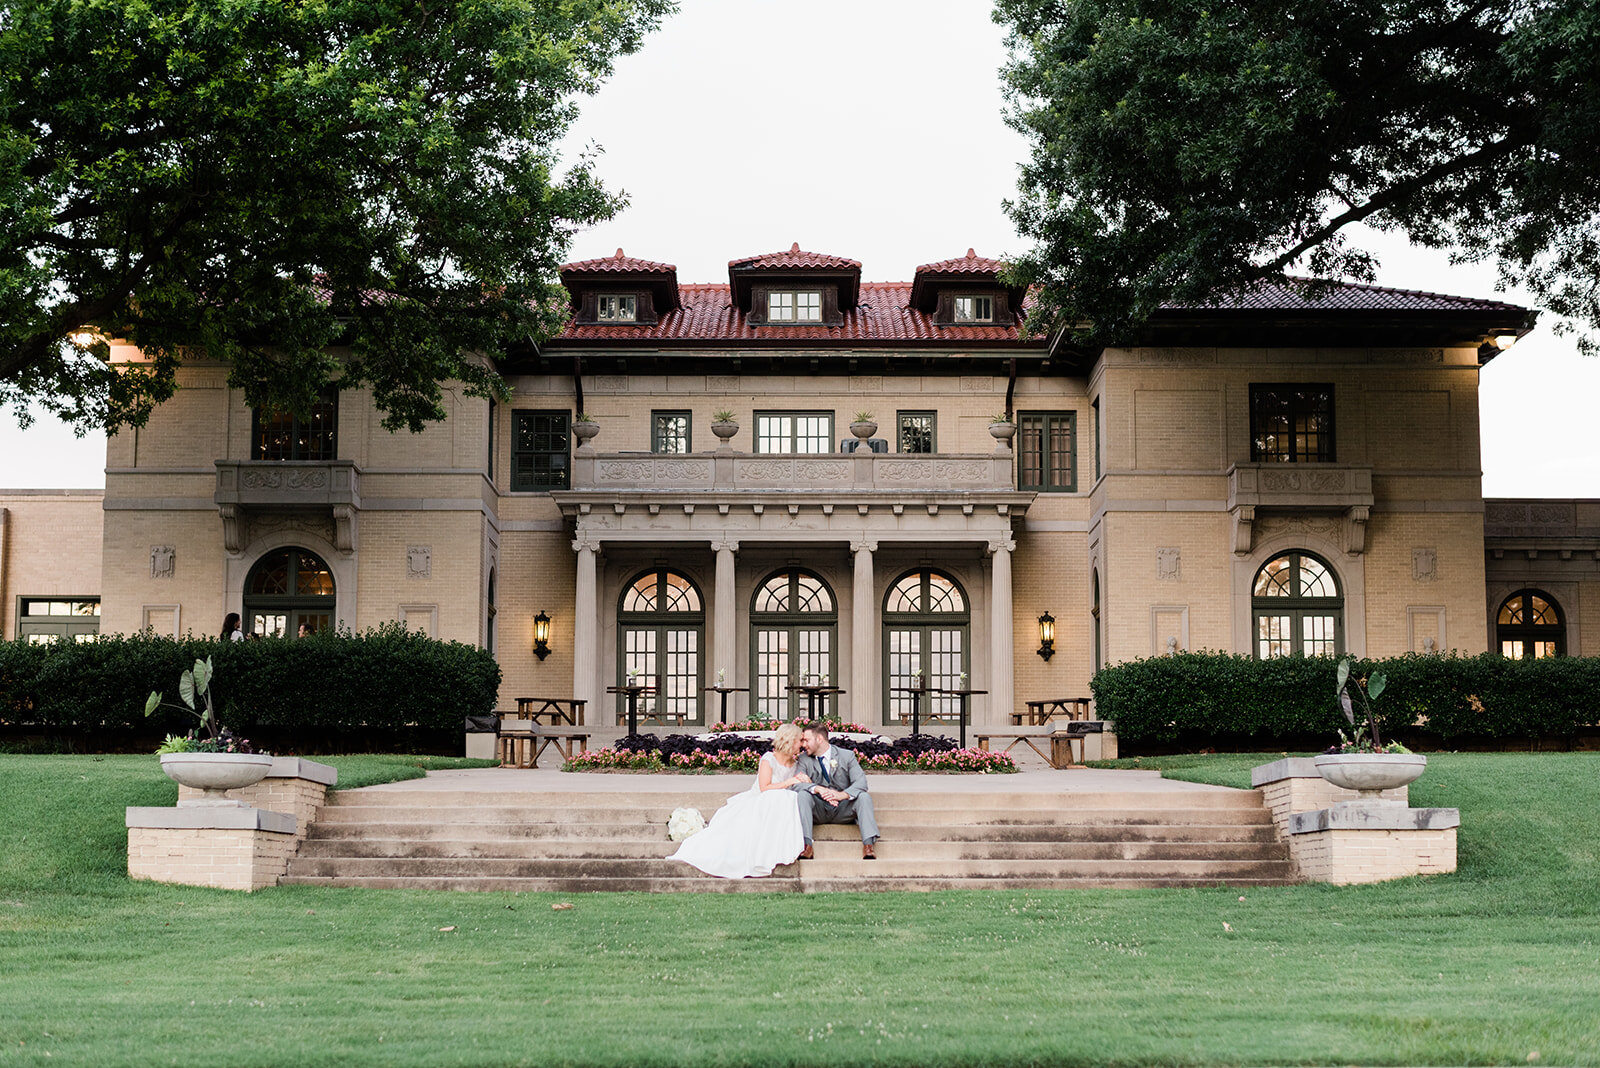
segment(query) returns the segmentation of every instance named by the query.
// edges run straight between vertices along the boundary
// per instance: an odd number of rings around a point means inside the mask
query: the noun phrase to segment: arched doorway
[[[701,722],[700,701],[703,672],[702,657],[705,617],[703,597],[693,581],[678,571],[660,567],[636,576],[624,589],[619,606],[619,684],[633,673],[638,682],[654,687],[654,693],[640,698],[641,717],[683,716],[686,722]],[[619,694],[619,711],[625,709],[624,698]]]
[[[335,610],[335,585],[331,569],[318,555],[304,548],[290,546],[271,551],[260,558],[251,569],[245,582],[243,603],[244,627],[247,633],[265,637],[296,636],[302,624],[314,632],[332,627]]]
[[[931,688],[961,689],[961,676],[970,671],[970,604],[961,586],[950,576],[937,570],[924,568],[906,573],[891,583],[885,599],[883,614],[884,641],[883,662],[885,666],[883,702],[886,723],[909,721],[911,697],[895,690],[913,685],[914,673],[919,672],[925,685]],[[931,695],[923,700],[922,712],[925,717],[955,719],[959,713],[957,698]]]
[[[751,604],[750,621],[751,678],[754,683],[752,709],[761,718],[792,720],[803,707],[803,696],[786,688],[811,676],[838,684],[834,653],[837,643],[837,602],[830,587],[820,576],[802,569],[792,569],[772,574],[757,587]]]
[[[1496,619],[1496,638],[1499,650],[1503,656],[1522,659],[1533,659],[1563,655],[1565,651],[1565,623],[1559,604],[1545,592],[1534,589],[1523,589],[1509,596],[1501,605]]]
[[[1343,632],[1344,603],[1335,571],[1325,561],[1304,550],[1290,550],[1268,560],[1258,571],[1253,584],[1252,607],[1255,639],[1254,656],[1259,659],[1290,655],[1335,655],[1344,651]]]

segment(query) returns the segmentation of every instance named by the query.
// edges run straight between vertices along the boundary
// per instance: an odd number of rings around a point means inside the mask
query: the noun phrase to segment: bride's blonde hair
[[[797,753],[802,732],[800,727],[793,723],[784,723],[776,732],[773,739],[773,753],[781,757],[792,757]]]

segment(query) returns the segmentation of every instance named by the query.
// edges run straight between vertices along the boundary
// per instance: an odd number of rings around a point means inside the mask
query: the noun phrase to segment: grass
[[[1600,1064],[1600,858],[1592,823],[1600,804],[1600,754],[1434,754],[1412,802],[1463,810],[1459,873],[1367,887],[830,895],[510,895],[281,887],[248,895],[128,881],[121,806],[171,803],[176,793],[147,757],[0,757],[0,1065],[606,1065],[1483,1064]],[[1184,777],[1236,784],[1261,757],[1225,755],[1143,761]],[[382,757],[338,758],[342,781],[387,774]]]

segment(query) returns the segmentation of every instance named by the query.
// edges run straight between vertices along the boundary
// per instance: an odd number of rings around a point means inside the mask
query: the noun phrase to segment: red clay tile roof
[[[1500,301],[1344,282],[1336,283],[1314,299],[1308,299],[1303,288],[1311,279],[1290,275],[1282,280],[1264,281],[1204,305],[1163,305],[1164,309],[1173,311],[1240,310],[1266,310],[1287,312],[1372,311],[1427,312],[1434,311],[1495,311],[1524,312],[1528,309]]]
[[[561,265],[559,269],[561,274],[598,272],[615,273],[676,273],[675,265],[660,263],[641,259],[626,257],[622,249],[618,248],[614,256],[574,262]]]
[[[728,264],[730,270],[735,268],[755,270],[860,270],[861,264],[857,261],[828,254],[802,251],[796,241],[788,251],[762,254],[730,260]]]
[[[974,249],[969,247],[964,257],[921,265],[916,268],[916,274],[930,273],[935,274],[971,274],[984,273],[989,274],[998,273],[1004,265],[998,260],[977,256]]]
[[[966,345],[1015,342],[1019,336],[1017,326],[934,326],[931,315],[909,307],[911,287],[908,283],[870,283],[861,283],[859,304],[845,312],[840,326],[750,326],[733,303],[729,286],[721,284],[686,284],[680,286],[681,307],[663,316],[656,325],[640,326],[570,324],[549,343],[555,345],[571,341],[626,342],[630,340],[648,340],[653,343],[776,342],[791,344],[797,341],[842,342],[853,344],[900,344],[922,342]]]

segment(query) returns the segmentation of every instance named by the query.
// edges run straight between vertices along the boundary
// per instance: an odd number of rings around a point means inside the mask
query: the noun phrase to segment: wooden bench
[[[641,726],[652,721],[664,724],[670,720],[678,726],[684,726],[687,721],[687,712],[653,711],[648,713],[641,711],[637,715],[637,720]],[[627,723],[628,717],[626,708],[617,710],[617,725],[621,726]]]
[[[1048,763],[1054,769],[1064,769],[1082,763],[1083,736],[1055,730],[1022,728],[1014,731],[997,731],[987,730],[975,734],[978,748],[987,751],[991,749],[990,741],[1010,740],[1001,752],[1009,753],[1017,744],[1024,744]],[[1074,762],[1072,748],[1074,741],[1079,745],[1079,759]],[[1048,751],[1039,746],[1040,741],[1048,742]]]
[[[1061,698],[1030,700],[1025,702],[1026,711],[1009,713],[1014,725],[1047,726],[1053,719],[1062,718],[1072,721],[1088,720],[1092,697],[1063,697]]]
[[[590,733],[586,731],[537,726],[530,730],[503,730],[498,737],[498,759],[501,767],[534,768],[544,751],[552,746],[556,747],[567,762],[586,748]]]

